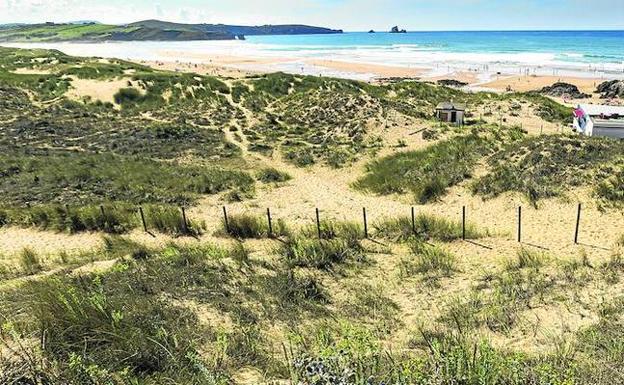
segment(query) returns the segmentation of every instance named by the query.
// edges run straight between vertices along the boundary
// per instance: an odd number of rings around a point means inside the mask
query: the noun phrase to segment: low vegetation
[[[260,238],[285,236],[289,235],[289,231],[285,223],[281,220],[272,218],[270,228],[269,225],[268,216],[261,217],[249,214],[237,214],[233,215],[229,214],[226,222],[225,217],[222,222],[222,227],[218,234],[228,235],[240,239]]]
[[[260,181],[267,184],[272,183],[283,183],[293,178],[287,173],[271,167],[267,167],[269,168],[264,168],[258,171],[255,177]]]
[[[403,241],[415,238],[427,240],[435,240],[447,242],[463,238],[462,222],[453,221],[437,216],[424,213],[415,214],[413,222],[411,217],[405,216],[394,218],[387,218],[374,224],[375,232],[376,235],[383,238]],[[468,222],[466,225],[466,239],[476,239],[487,235],[487,231],[479,229],[472,223]]]
[[[608,201],[620,201],[617,175],[611,175],[604,169],[604,165],[621,161],[624,145],[621,141],[605,138],[591,138],[579,136],[550,135],[528,138],[512,144],[489,159],[491,169],[488,174],[475,181],[472,188],[474,192],[487,198],[497,196],[505,192],[514,191],[524,194],[533,204],[541,199],[563,195],[568,189],[579,186],[589,185],[588,180],[598,184],[597,194]]]
[[[488,140],[475,135],[460,136],[433,144],[422,150],[402,152],[371,162],[367,167],[367,174],[354,183],[357,188],[379,194],[408,193],[413,194],[416,202],[422,204],[439,199],[444,196],[449,188],[469,178],[477,162],[492,149],[492,143]]]
[[[458,270],[456,258],[453,254],[436,245],[429,244],[419,240],[415,240],[410,243],[410,247],[411,255],[403,258],[399,267],[401,276],[405,277],[409,277],[417,274],[450,276],[453,273]]]
[[[88,231],[99,231],[112,234],[122,234],[136,228],[143,228],[142,220],[140,216],[138,207],[125,203],[109,204],[85,206],[74,206],[53,204],[36,206],[17,209],[0,209],[0,226],[8,225],[24,227],[33,227],[44,230],[72,233]],[[205,226],[202,222],[194,221],[188,218],[185,225],[180,207],[165,205],[154,205],[150,204],[142,206],[145,225],[148,231],[152,230],[175,235],[198,235]]]

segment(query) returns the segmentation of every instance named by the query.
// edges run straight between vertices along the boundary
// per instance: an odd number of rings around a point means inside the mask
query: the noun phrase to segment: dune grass
[[[428,244],[418,240],[414,240],[409,243],[410,251],[410,256],[402,258],[399,268],[401,276],[406,277],[410,277],[419,274],[449,276],[458,271],[457,262],[457,258],[451,253],[437,245]]]
[[[608,200],[619,201],[621,193],[617,192],[618,181],[613,172],[598,172],[600,168],[621,158],[624,150],[624,146],[621,141],[605,138],[557,135],[544,135],[546,136],[533,137],[511,144],[488,160],[491,168],[488,174],[476,180],[472,185],[473,192],[488,198],[495,197],[505,192],[515,191],[524,194],[534,205],[541,199],[564,195],[570,188],[593,185],[597,190],[598,195]]]
[[[259,216],[247,213],[235,214],[228,213],[227,222],[227,226],[224,218],[221,222],[221,228],[217,233],[220,235],[226,235],[241,239],[276,237],[288,236],[290,232],[284,221],[280,219],[271,218],[271,230],[269,227],[268,216]]]
[[[0,209],[0,226],[8,225],[24,227],[33,227],[43,230],[49,230],[61,232],[74,233],[89,231],[99,231],[111,234],[122,234],[138,228],[143,228],[137,206],[126,203],[109,204],[85,206],[64,206],[56,204],[40,205],[19,209]],[[192,220],[187,217],[187,225],[183,224],[181,208],[169,205],[143,205],[144,217],[149,231],[155,230],[163,233],[177,235],[198,235],[205,227],[204,222]]]
[[[487,140],[474,135],[456,137],[431,145],[424,149],[415,151],[402,152],[374,161],[367,165],[367,173],[356,182],[354,186],[359,189],[379,194],[408,193],[412,194],[416,202],[423,203],[434,201],[445,195],[448,188],[453,186],[469,177],[478,160],[488,152],[491,145]]]
[[[283,259],[288,266],[297,267],[310,267],[330,271],[336,266],[364,260],[364,255],[361,249],[357,248],[347,240],[338,238],[332,239],[316,239],[304,237],[295,237],[281,246],[279,251]]]
[[[323,218],[320,222],[318,227],[317,224],[306,225],[301,231],[302,235],[309,238],[319,238],[319,228],[320,226],[320,239],[326,240],[343,239],[353,245],[357,245],[358,241],[364,238],[364,230],[362,225],[356,222],[350,221],[328,220]]]
[[[388,239],[394,239],[400,241],[404,241],[413,238],[431,239],[446,242],[457,240],[462,238],[462,223],[453,221],[433,215],[424,213],[420,213],[415,215],[413,224],[411,217],[405,216],[394,218],[387,218],[375,223],[374,224],[375,234],[380,237]],[[473,223],[466,223],[466,237],[469,239],[477,239],[487,235],[487,231],[479,229]]]
[[[515,259],[506,260],[505,267],[506,270],[516,270],[528,268],[534,269],[538,269],[546,264],[546,263],[549,258],[547,254],[543,252],[539,251],[532,250],[523,247],[519,249],[516,255]]]

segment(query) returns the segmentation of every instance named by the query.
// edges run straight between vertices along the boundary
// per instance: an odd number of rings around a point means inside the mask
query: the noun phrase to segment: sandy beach
[[[334,60],[309,60],[305,63],[312,65],[337,70],[349,73],[355,73],[372,74],[375,78],[393,77],[416,78],[420,77],[428,71],[423,68],[418,68],[394,66],[374,64],[350,62]]]
[[[577,86],[581,92],[592,95],[595,91],[597,85],[606,80],[600,77],[530,75],[498,74],[492,74],[476,70],[470,71],[458,70],[440,74],[426,68],[408,67],[336,60],[318,59],[301,61],[296,58],[277,58],[199,54],[190,55],[194,61],[183,61],[175,58],[182,53],[168,51],[163,53],[171,60],[163,61],[140,61],[142,63],[158,69],[183,72],[193,72],[201,74],[234,78],[240,78],[256,74],[275,72],[284,70],[284,65],[292,68],[294,73],[315,74],[327,73],[332,75],[377,83],[388,78],[403,78],[434,82],[445,79],[455,80],[467,84],[468,89],[502,92],[509,91],[522,92],[538,90],[558,82],[570,83]],[[599,102],[598,95],[593,95],[592,100]],[[183,53],[185,58],[189,57],[189,53]]]

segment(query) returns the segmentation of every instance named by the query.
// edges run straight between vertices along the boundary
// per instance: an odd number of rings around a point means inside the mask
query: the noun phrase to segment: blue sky
[[[448,0],[388,0],[384,1],[364,0],[162,0],[156,1],[134,0],[0,0],[0,23],[53,21],[94,20],[109,23],[121,23],[153,18],[172,21],[196,23],[203,22],[253,25],[264,24],[297,23],[342,28],[349,31],[386,30],[395,24],[410,30],[492,30],[527,29],[624,29],[624,0]]]

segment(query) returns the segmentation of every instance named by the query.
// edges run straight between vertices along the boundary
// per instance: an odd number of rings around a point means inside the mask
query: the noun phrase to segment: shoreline
[[[536,64],[531,66],[500,63],[483,64],[435,61],[435,53],[431,53],[431,59],[426,63],[416,62],[412,64],[402,65],[395,62],[379,63],[379,59],[371,60],[361,57],[333,53],[329,50],[305,56],[296,51],[286,57],[285,52],[262,51],[253,45],[238,42],[234,44],[219,42],[208,44],[201,42],[160,44],[149,43],[133,44],[115,42],[102,44],[94,43],[78,43],[42,44],[32,43],[14,44],[0,43],[0,46],[23,48],[37,48],[58,49],[69,55],[114,58],[145,64],[154,68],[236,78],[272,72],[283,72],[300,75],[336,77],[376,83],[382,82],[390,78],[401,78],[435,82],[446,78],[466,83],[465,90],[503,92],[509,90],[522,92],[540,89],[560,81],[575,85],[583,92],[593,95],[597,85],[604,81],[624,78],[624,73],[600,72],[576,68],[555,68]]]
[[[441,80],[454,80],[468,84],[463,88],[472,91],[504,92],[508,91],[521,92],[540,90],[557,82],[569,83],[578,87],[581,92],[593,95],[601,81],[612,80],[597,77],[537,75],[522,75],[503,73],[490,77],[482,72],[472,71],[457,71],[442,74],[432,73],[430,69],[419,67],[407,67],[325,59],[316,59],[301,61],[296,58],[278,58],[230,56],[195,55],[196,62],[182,62],[171,55],[168,61],[140,61],[154,68],[174,71],[193,72],[210,75],[237,78],[281,71],[300,75],[329,76],[360,80],[372,83],[380,83],[392,78],[434,82]],[[591,98],[591,102],[606,102],[595,95]],[[567,103],[565,99],[561,98],[562,102]]]

